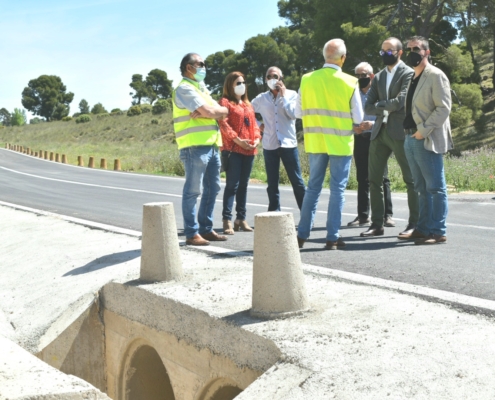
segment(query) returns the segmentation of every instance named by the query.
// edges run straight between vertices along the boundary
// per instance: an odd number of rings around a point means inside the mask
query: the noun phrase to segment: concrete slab
[[[252,257],[206,254],[196,249],[181,248],[185,278],[182,282],[143,284],[135,280],[139,272],[139,239],[90,229],[55,219],[0,207],[0,253],[3,265],[0,271],[0,305],[10,322],[14,322],[17,340],[28,348],[37,348],[41,338],[72,304],[94,292],[111,280],[122,282],[130,281],[128,293],[137,296],[135,290],[146,291],[158,298],[176,302],[182,308],[191,307],[213,317],[270,340],[281,350],[280,373],[270,369],[245,390],[241,398],[302,399],[315,398],[366,399],[388,398],[416,399],[495,399],[495,321],[491,316],[465,313],[446,304],[434,303],[435,293],[418,287],[419,292],[429,293],[430,301],[391,290],[395,285],[390,282],[382,289],[379,280],[357,279],[358,284],[352,283],[352,273],[343,278],[332,270],[327,273],[316,267],[305,267],[305,279],[312,311],[291,319],[264,321],[250,317],[252,281]],[[115,311],[128,313],[129,318],[147,318],[149,322],[164,325],[163,321],[153,320],[152,308],[138,313],[129,308],[119,311],[117,300],[112,306]],[[203,326],[190,322],[199,338]],[[452,296],[460,305],[464,298]],[[259,392],[271,395],[260,397]],[[205,340],[202,345],[210,346]]]

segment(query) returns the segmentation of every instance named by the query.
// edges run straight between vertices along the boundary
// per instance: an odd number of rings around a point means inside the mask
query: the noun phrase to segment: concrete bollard
[[[143,209],[142,236],[142,245],[140,275],[140,279],[146,281],[162,281],[179,280],[183,276],[182,263],[178,240],[175,216],[173,205],[170,201],[161,203],[152,203],[144,204]]]
[[[89,158],[88,167],[90,168],[94,168],[94,157],[90,156]]]
[[[82,166],[80,167],[84,166],[83,161],[83,160],[82,156],[78,156],[78,166]]]
[[[61,162],[65,164],[66,164],[68,163],[67,158],[68,157],[64,154],[62,154],[62,158]]]
[[[294,221],[292,213],[284,212],[266,212],[255,215],[252,306],[251,315],[258,318],[283,318],[300,314],[309,309],[309,303],[298,245]]]
[[[38,152],[39,158],[43,158],[43,150],[41,150]]]
[[[121,164],[119,159],[115,159],[114,162],[114,170],[117,171],[121,171]]]
[[[29,152],[31,152],[30,148],[27,148],[26,150],[26,154],[30,155],[31,153]]]
[[[48,160],[48,151],[44,151],[44,159],[47,160]]]
[[[60,162],[60,157],[59,153],[56,153],[55,156],[55,160],[56,162]]]
[[[34,157],[38,157],[38,152],[35,152],[34,155]]]
[[[100,162],[100,168],[103,169],[107,169],[107,164],[106,159],[102,158]]]
[[[54,153],[52,152],[50,152],[49,160],[52,161],[54,161]]]

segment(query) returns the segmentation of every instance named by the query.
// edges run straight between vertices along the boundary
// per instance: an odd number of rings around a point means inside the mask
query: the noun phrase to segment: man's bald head
[[[346,49],[345,42],[341,39],[332,39],[325,44],[323,50],[323,55],[326,63],[332,63],[341,66],[344,62],[346,54]]]

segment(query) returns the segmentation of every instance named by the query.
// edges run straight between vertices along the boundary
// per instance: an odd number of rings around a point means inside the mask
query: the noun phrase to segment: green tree
[[[99,114],[108,113],[108,112],[101,103],[97,103],[92,107],[91,112],[93,114]]]
[[[131,83],[128,85],[135,91],[130,93],[130,94],[134,100],[132,102],[133,105],[137,105],[141,104],[142,99],[148,97],[148,88],[143,80],[143,76],[140,74],[134,74],[131,79]]]
[[[207,67],[207,75],[205,81],[208,88],[212,94],[221,94],[223,90],[223,86],[226,75],[234,70],[237,65],[237,58],[241,55],[233,50],[227,49],[229,50],[219,51],[208,56],[205,60]]]
[[[5,108],[1,108],[0,111],[0,121],[1,125],[6,126],[10,126],[11,124],[11,113]]]
[[[156,99],[165,99],[171,97],[173,89],[172,86],[172,80],[169,80],[166,72],[162,70],[158,69],[151,70],[146,78],[145,84],[148,89],[148,93],[147,97],[151,105]]]
[[[14,126],[21,126],[26,124],[27,120],[25,110],[15,108],[13,113],[11,115],[11,125]]]
[[[89,114],[90,112],[90,107],[88,102],[84,99],[82,99],[79,104],[80,115],[81,114]]]
[[[67,93],[67,90],[60,77],[52,75],[42,75],[39,77],[29,81],[28,86],[23,89],[22,96],[22,105],[34,114],[44,117],[48,121],[60,119],[69,114],[69,108],[74,96],[71,92]]]

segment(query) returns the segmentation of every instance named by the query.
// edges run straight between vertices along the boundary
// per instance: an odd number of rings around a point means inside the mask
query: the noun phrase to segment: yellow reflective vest
[[[194,146],[206,146],[216,144],[219,148],[222,144],[222,139],[216,119],[204,118],[191,118],[189,109],[183,108],[178,108],[175,101],[177,87],[173,93],[172,97],[173,101],[173,117],[174,129],[176,137],[176,141],[179,149]],[[208,94],[201,91],[196,84],[189,80],[183,79],[178,85],[187,84],[194,88],[201,97],[205,100],[207,105],[214,105],[215,102]]]
[[[331,68],[323,68],[316,71],[303,75],[301,83],[302,116],[304,131],[305,152],[310,153],[325,153],[331,155],[348,156],[353,154],[354,138],[350,102],[356,88],[357,79],[341,71]]]

